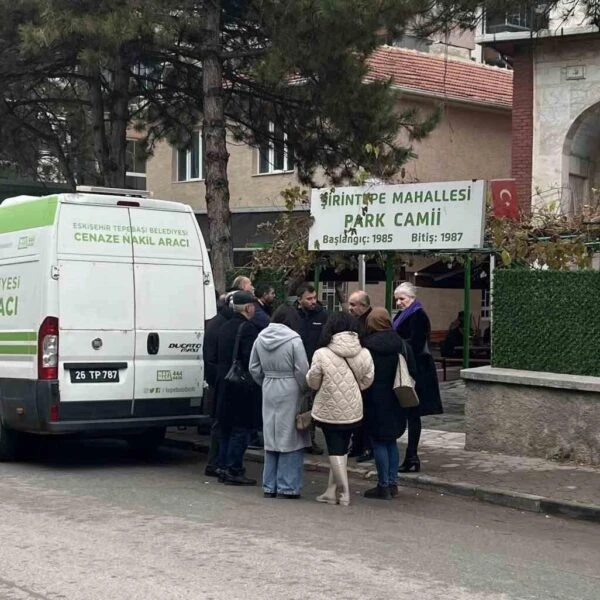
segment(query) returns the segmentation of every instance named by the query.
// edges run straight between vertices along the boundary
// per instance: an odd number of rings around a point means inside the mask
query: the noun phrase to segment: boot
[[[338,503],[344,506],[348,506],[350,503],[350,495],[347,470],[347,465],[348,455],[342,456],[333,456],[329,458],[331,462],[334,475],[334,479],[338,487],[339,495]]]
[[[337,504],[337,486],[334,478],[333,461],[332,459],[337,457],[330,457],[330,468],[329,475],[328,486],[325,492],[319,496],[317,496],[316,501],[324,503],[333,504]]]
[[[399,466],[399,472],[409,472],[413,471],[417,473],[420,472],[420,460],[418,456],[414,455],[415,456],[405,456],[404,462]]]
[[[378,484],[377,486],[364,492],[364,498],[371,498],[384,499],[388,500],[392,498],[392,494],[390,486],[382,486]]]

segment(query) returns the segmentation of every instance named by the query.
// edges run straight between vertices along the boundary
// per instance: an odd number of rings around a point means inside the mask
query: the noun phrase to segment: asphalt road
[[[90,441],[44,445],[24,464],[0,464],[0,600],[121,600],[324,599],[501,600],[525,599],[596,600],[600,599],[600,528],[593,524],[546,517],[412,489],[402,489],[399,499],[389,502],[363,499],[357,494],[368,485],[353,483],[353,505],[347,508],[317,504],[311,499],[323,490],[324,475],[308,474],[303,500],[263,499],[260,488],[230,488],[203,477],[201,455],[164,448],[154,460],[140,461],[131,457],[120,442]],[[259,465],[251,465],[250,470],[258,476]]]

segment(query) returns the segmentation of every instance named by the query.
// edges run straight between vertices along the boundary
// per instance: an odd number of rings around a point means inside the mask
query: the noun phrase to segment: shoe
[[[212,465],[207,465],[205,468],[204,475],[207,477],[219,477],[220,473],[220,469],[219,468]]]
[[[368,490],[364,492],[364,498],[381,499],[390,500],[392,497],[391,491],[389,486],[381,486],[378,484],[377,486]]]
[[[225,472],[223,476],[223,482],[225,485],[246,486],[253,486],[257,484],[257,480],[245,477],[244,475],[233,475],[227,472]]]
[[[398,486],[397,484],[392,484],[389,486],[391,497],[393,498],[397,497],[399,493]]]
[[[316,497],[316,501],[329,504],[337,504],[337,486],[334,479],[333,470],[333,466],[330,467],[328,485],[326,491],[321,495]],[[330,457],[330,465],[332,465],[332,458],[334,457]]]
[[[300,499],[301,495],[299,494],[286,494],[280,493],[276,495],[278,498],[289,499]]]
[[[277,497],[277,493],[273,492],[266,492],[266,490],[263,494],[263,497],[266,498],[275,498]]]
[[[417,473],[420,472],[420,459],[416,456],[412,457],[406,457],[404,461],[399,468],[399,472],[404,472],[404,473],[413,471]]]
[[[367,462],[373,460],[373,456],[372,451],[368,450],[357,457],[356,462],[359,463]]]
[[[342,456],[334,456],[330,457],[334,477],[339,493],[338,503],[343,506],[348,506],[350,503],[350,495],[347,470],[347,463],[348,455]]]

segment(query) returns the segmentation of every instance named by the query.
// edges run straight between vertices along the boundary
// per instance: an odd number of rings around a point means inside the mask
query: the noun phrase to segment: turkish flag
[[[493,213],[496,218],[504,218],[514,220],[519,220],[519,207],[517,193],[516,183],[514,179],[503,179],[501,180],[491,180],[490,183],[492,198]]]

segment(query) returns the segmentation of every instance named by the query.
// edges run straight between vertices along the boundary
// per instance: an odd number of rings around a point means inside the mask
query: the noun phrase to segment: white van
[[[203,419],[200,408],[204,382],[202,351],[204,323],[216,313],[215,291],[207,250],[192,209],[182,203],[95,192],[62,194],[39,198],[22,197],[5,200],[0,206],[0,460],[12,459],[22,432],[50,434],[107,434],[126,437],[138,448],[155,448],[163,439],[166,426],[199,424]]]

